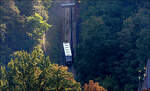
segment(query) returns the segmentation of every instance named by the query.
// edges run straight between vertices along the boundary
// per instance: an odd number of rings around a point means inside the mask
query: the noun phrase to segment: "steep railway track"
[[[76,8],[78,7],[74,6],[70,8],[71,7],[65,7],[65,8],[60,5],[70,3],[75,3],[76,5],[76,0],[55,0],[51,3],[54,5],[54,8],[52,7],[53,8],[51,14],[52,12],[52,14],[57,20],[57,16],[59,20],[58,20],[60,25],[62,26],[58,28],[61,30],[59,30],[61,34],[61,43],[62,41],[61,45],[63,48],[63,42],[69,42],[71,45],[72,52],[73,56],[73,60],[74,58],[76,53],[75,52],[77,40],[75,39],[77,39],[76,36],[76,21],[77,23]],[[65,60],[66,62],[65,58],[64,51],[62,51],[62,55],[59,61],[60,66],[61,65],[65,65]],[[74,77],[75,77],[76,74],[75,69],[73,66],[74,65],[67,67],[69,68],[68,71],[73,73]],[[62,50],[64,49],[59,49]]]

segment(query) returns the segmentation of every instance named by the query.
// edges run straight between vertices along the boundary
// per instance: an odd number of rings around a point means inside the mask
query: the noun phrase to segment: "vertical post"
[[[138,91],[141,91],[141,86],[140,77],[139,79],[139,84]]]
[[[141,82],[141,70],[139,70],[139,75],[138,79],[139,79],[138,91],[141,91],[142,86],[140,85],[142,85]]]
[[[147,89],[150,89],[150,59],[148,59],[146,72],[146,79]]]

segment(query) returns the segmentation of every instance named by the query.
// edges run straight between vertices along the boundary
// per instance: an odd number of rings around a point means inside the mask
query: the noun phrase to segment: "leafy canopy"
[[[43,55],[43,51],[40,49],[36,49],[31,53],[30,54],[24,51],[20,51],[16,52],[11,60],[8,64],[6,68],[5,67],[1,67],[0,72],[0,89],[3,91],[43,91],[81,91],[80,84],[75,81],[72,74],[68,72],[67,71],[67,67],[61,66],[59,66],[56,64],[51,63],[48,57],[46,57]],[[7,71],[6,69],[7,67]]]
[[[30,32],[29,30],[28,35],[34,39],[40,39],[42,37],[43,33],[44,33],[52,26],[48,24],[46,20],[44,20],[42,16],[41,16],[37,13],[34,14],[34,15],[27,17],[27,22],[29,29],[30,27]]]

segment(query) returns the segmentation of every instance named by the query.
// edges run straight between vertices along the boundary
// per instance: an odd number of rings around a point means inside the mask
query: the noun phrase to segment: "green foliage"
[[[43,0],[44,7],[45,6],[48,10],[51,6],[51,4],[53,0]]]
[[[0,78],[0,89],[4,90],[5,91],[45,91],[81,91],[80,84],[76,82],[73,78],[73,76],[71,73],[67,72],[67,68],[62,66],[58,66],[57,64],[52,64],[49,59],[49,58],[44,56],[43,53],[44,52],[40,49],[36,49],[30,54],[24,51],[19,51],[14,53],[13,59],[9,62],[7,66],[7,70],[5,70],[5,67],[1,67],[0,73],[1,71]]]
[[[47,24],[46,20],[43,20],[43,17],[36,13],[32,16],[27,17],[28,27],[30,27],[30,29],[31,29],[28,33],[29,36],[36,40],[41,39],[43,35],[49,28],[50,27],[52,26],[48,24]]]
[[[115,79],[110,76],[106,76],[106,77],[103,81],[103,86],[109,90],[112,91],[116,91],[118,88],[116,82],[114,81]]]
[[[27,26],[29,30],[28,30],[27,34],[33,42],[33,47],[39,47],[39,48],[43,46],[41,46],[43,42],[43,38],[46,36],[44,36],[46,32],[47,30],[48,32],[48,29],[52,26],[48,24],[46,20],[43,19],[43,17],[36,13],[32,16],[27,17]]]
[[[32,1],[33,5],[32,7],[33,11],[32,14],[37,13],[41,15],[44,19],[48,20],[48,11],[45,10],[47,10],[43,4],[44,2],[44,0],[43,1],[39,0],[34,0]],[[51,4],[50,1],[49,4]]]
[[[32,51],[35,46],[39,44],[39,41],[41,44],[41,39],[40,39],[43,35],[44,32],[47,31],[50,25],[46,23],[48,18],[48,15],[46,10],[43,4],[42,5],[43,1],[39,0],[4,0],[0,1],[0,64],[7,64],[10,54],[14,52],[15,51],[21,50]],[[26,34],[34,35],[34,37],[30,37]],[[28,26],[29,22],[32,25]],[[29,20],[26,18],[30,17],[30,19]],[[33,25],[32,23],[33,21]]]
[[[8,84],[6,73],[6,68],[2,66],[1,65],[0,74],[0,89],[4,90]]]
[[[93,1],[87,0],[82,0],[80,5],[80,17],[81,21],[80,26],[80,41],[79,46],[77,49],[77,54],[76,58],[75,65],[78,75],[79,80],[83,83],[89,81],[87,80],[93,79],[98,80],[109,91],[136,91],[138,84],[138,70],[143,69],[149,56],[150,44],[150,38],[149,37],[150,29],[149,25],[150,25],[149,19],[150,17],[149,6],[147,6],[147,3],[150,3],[148,0],[143,1],[135,0],[136,1],[126,0],[119,1],[115,0],[109,1],[97,0]]]
[[[30,16],[31,15],[33,11],[32,12],[33,7],[32,3],[33,5],[33,0],[32,1],[30,0],[14,0],[16,4],[16,5],[20,11],[20,15]]]

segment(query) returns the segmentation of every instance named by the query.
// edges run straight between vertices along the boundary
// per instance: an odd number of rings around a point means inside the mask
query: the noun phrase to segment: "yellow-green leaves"
[[[42,37],[43,33],[47,31],[47,30],[52,26],[48,24],[46,20],[44,20],[42,16],[41,16],[37,13],[34,14],[34,15],[27,17],[28,28],[29,26],[31,30],[27,33],[30,37],[32,37],[36,40]]]
[[[35,67],[34,69],[33,67],[34,73],[34,75],[35,79],[39,78],[40,75],[42,71],[41,71],[39,67]]]
[[[46,20],[41,16],[37,13],[34,14],[34,15],[27,17],[27,26],[29,29],[27,33],[27,34],[32,41],[33,39],[33,46],[40,47],[41,48],[43,44],[43,41],[42,41],[44,37],[46,31],[48,31],[48,29],[52,26],[46,22],[48,21]]]
[[[67,73],[68,68],[63,66],[60,66],[56,64],[52,64],[49,59],[49,58],[44,56],[43,53],[43,51],[41,49],[35,48],[32,53],[28,53],[24,51],[19,51],[14,53],[13,59],[9,62],[7,68],[8,68],[6,72],[6,70],[5,67],[1,67],[0,73],[0,91],[2,87],[2,89],[6,90],[5,86],[7,85],[8,86],[7,89],[13,91],[50,91],[68,91],[66,90],[73,91],[81,91],[80,84],[75,81],[72,74],[68,72]]]
[[[0,88],[6,86],[7,84],[7,80],[0,80]]]
[[[1,89],[6,87],[8,83],[6,76],[6,68],[2,66],[0,68],[0,91],[1,91]]]
[[[9,67],[13,69],[14,69],[14,61],[12,60],[8,63],[8,67]]]

